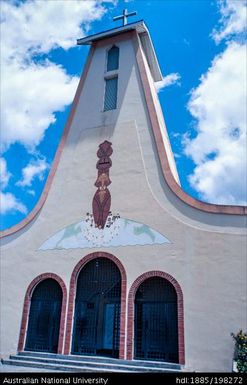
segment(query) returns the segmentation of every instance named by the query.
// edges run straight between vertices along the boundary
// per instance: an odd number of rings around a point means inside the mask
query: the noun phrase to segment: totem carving
[[[100,144],[97,153],[99,159],[95,167],[98,169],[98,176],[95,185],[98,188],[93,198],[92,207],[95,226],[100,229],[103,229],[106,223],[107,218],[110,212],[111,202],[111,196],[108,186],[110,185],[111,181],[109,177],[109,170],[112,165],[112,162],[110,158],[113,152],[112,143],[105,141]]]
[[[84,248],[107,247],[147,245],[169,243],[171,242],[157,231],[143,223],[137,222],[128,218],[121,218],[118,212],[115,214],[110,211],[111,207],[111,195],[108,187],[111,183],[109,172],[112,165],[111,156],[113,152],[112,147],[112,143],[105,141],[99,145],[97,153],[98,160],[96,166],[98,173],[95,185],[97,189],[92,200],[92,212],[87,212],[85,220],[75,223],[70,224],[66,227],[60,230],[44,242],[38,250],[43,250]]]

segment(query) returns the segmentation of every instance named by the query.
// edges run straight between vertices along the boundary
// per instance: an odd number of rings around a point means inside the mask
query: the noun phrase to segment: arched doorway
[[[167,280],[161,277],[151,277],[141,283],[136,292],[134,308],[134,358],[144,360],[154,360],[170,362],[178,362],[178,339],[177,294],[173,285]]]
[[[119,356],[120,318],[121,296],[121,274],[116,264],[109,259],[100,257],[89,261],[81,270],[78,276],[75,303],[73,333],[71,354],[101,355],[115,357]]]
[[[56,280],[48,278],[41,281],[35,288],[32,294],[29,315],[27,333],[25,346],[25,350],[30,351],[37,351],[55,353],[58,351],[59,334],[60,326],[61,313],[63,293],[59,284]]]

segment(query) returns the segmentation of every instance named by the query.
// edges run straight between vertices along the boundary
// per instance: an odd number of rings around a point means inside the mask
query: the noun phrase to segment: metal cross
[[[117,16],[113,18],[114,21],[118,20],[123,19],[123,26],[126,25],[127,25],[128,21],[128,17],[136,15],[138,13],[135,11],[128,14],[128,10],[126,9],[124,9],[123,12],[123,14],[119,16]]]

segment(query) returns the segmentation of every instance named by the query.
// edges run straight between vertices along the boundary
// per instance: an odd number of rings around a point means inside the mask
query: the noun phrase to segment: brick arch
[[[84,257],[78,262],[73,271],[71,276],[70,285],[69,299],[68,303],[67,324],[65,341],[64,354],[70,354],[71,345],[71,341],[73,322],[73,317],[76,291],[77,281],[78,276],[81,270],[86,264],[94,259],[102,257],[110,259],[119,269],[121,276],[121,299],[120,322],[120,337],[119,356],[120,360],[125,358],[125,331],[126,309],[126,285],[127,281],[126,274],[125,270],[122,264],[117,257],[109,253],[105,252],[94,252]]]
[[[61,354],[63,349],[63,344],[65,325],[65,318],[67,298],[67,291],[66,286],[64,282],[57,274],[51,273],[43,273],[35,278],[29,285],[26,292],[24,300],[23,310],[22,317],[21,326],[18,345],[18,351],[24,351],[24,345],[27,328],[28,324],[28,320],[29,314],[32,295],[34,290],[41,281],[48,279],[52,279],[56,281],[59,285],[62,291],[62,302],[61,313],[60,324],[58,344],[58,349],[57,353]]]
[[[141,284],[147,279],[153,277],[159,277],[163,278],[171,283],[176,291],[177,297],[178,324],[178,345],[179,363],[184,365],[185,361],[184,340],[184,322],[183,299],[183,294],[180,286],[176,279],[169,274],[161,271],[150,271],[143,274],[136,279],[132,285],[129,292],[128,303],[128,323],[127,328],[128,332],[127,341],[127,359],[132,360],[133,358],[133,348],[134,326],[134,306],[135,296],[138,289]]]

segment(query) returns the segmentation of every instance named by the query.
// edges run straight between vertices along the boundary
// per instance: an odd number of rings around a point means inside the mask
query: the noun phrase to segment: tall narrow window
[[[117,70],[119,66],[119,48],[117,46],[113,46],[108,52],[107,59],[107,71]]]
[[[104,107],[104,111],[112,110],[117,108],[117,96],[118,82],[118,78],[116,75],[115,77],[107,79],[105,79],[105,92]]]

